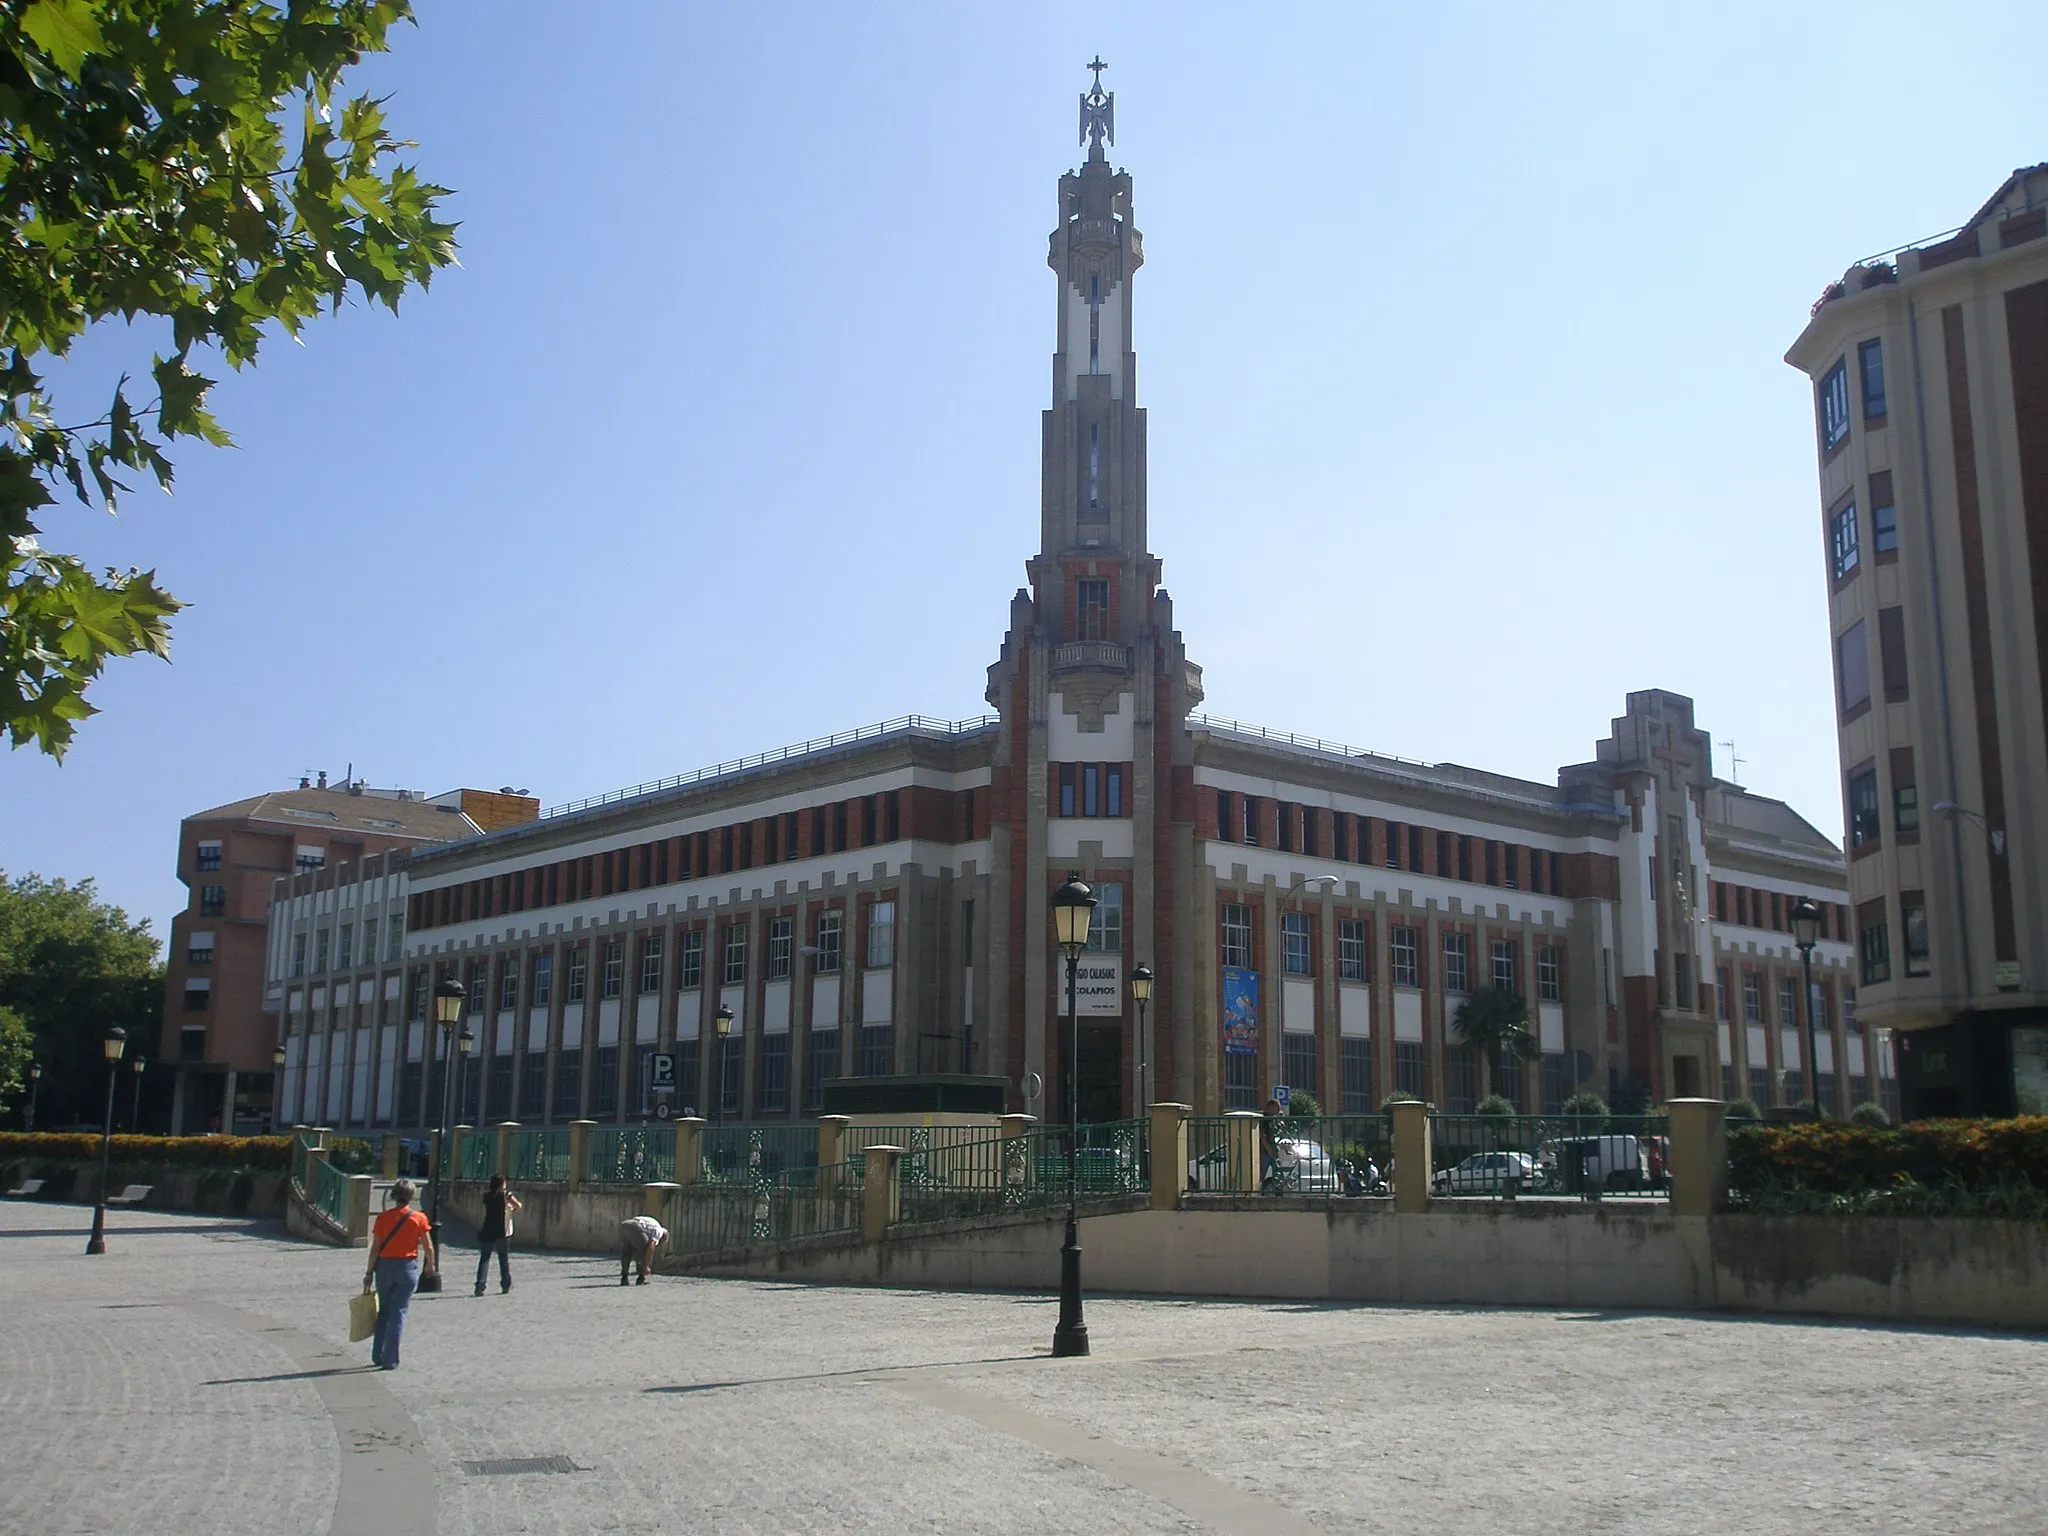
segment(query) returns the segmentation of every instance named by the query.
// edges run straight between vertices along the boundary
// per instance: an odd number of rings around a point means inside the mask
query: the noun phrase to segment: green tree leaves
[[[390,27],[412,18],[405,0],[38,0],[20,10],[0,9],[0,719],[13,743],[61,756],[79,721],[94,712],[83,696],[110,656],[168,653],[168,621],[181,605],[143,572],[91,574],[80,561],[42,550],[32,514],[64,497],[112,512],[139,474],[172,486],[168,444],[182,437],[226,447],[231,439],[205,405],[214,380],[191,366],[195,352],[213,352],[237,369],[250,365],[272,326],[290,335],[356,294],[390,308],[454,259],[454,226],[436,217],[445,190],[421,179],[386,126],[382,102],[366,95],[337,102],[344,72],[366,53],[384,51]],[[40,370],[97,321],[166,319],[171,349],[151,360],[154,399],[131,398],[126,377],[96,420],[59,416]]]
[[[119,1024],[129,1032],[128,1053],[151,1054],[161,1025],[164,971],[148,921],[132,922],[121,908],[100,901],[90,880],[71,885],[30,874],[11,880],[0,875],[0,1010],[11,1010],[27,1023],[36,1057],[46,1065],[39,1124],[100,1120],[105,1079],[99,1040],[109,1026]]]

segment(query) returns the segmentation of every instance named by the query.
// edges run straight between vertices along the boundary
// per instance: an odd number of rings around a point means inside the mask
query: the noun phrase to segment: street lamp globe
[[[735,1017],[733,1010],[729,1006],[721,1005],[714,1015],[715,1034],[722,1040],[730,1034]]]
[[[126,1031],[117,1025],[109,1029],[103,1038],[103,1054],[109,1064],[117,1063],[124,1053],[126,1040]]]
[[[1129,986],[1133,1000],[1141,1004],[1149,1002],[1152,993],[1154,977],[1151,967],[1141,963],[1134,967],[1129,976]]]
[[[1086,947],[1092,914],[1099,900],[1091,889],[1076,873],[1071,873],[1054,894],[1052,900],[1057,945],[1070,957],[1078,956]]]
[[[464,1027],[457,1039],[457,1045],[461,1054],[466,1057],[472,1053],[477,1041],[477,1037],[471,1029]]]
[[[273,1047],[271,1059],[274,1070],[282,1071],[287,1061],[287,1053],[284,1044],[280,1042]]]
[[[1809,898],[1802,898],[1791,909],[1789,920],[1796,946],[1802,950],[1810,950],[1817,944],[1821,917],[1820,907]]]
[[[445,1030],[450,1029],[460,1020],[467,997],[467,990],[452,974],[444,977],[435,987],[434,1004],[436,1022]]]
[[[131,1071],[138,1077],[142,1075],[146,1066],[146,1059],[140,1055],[130,1060]]]

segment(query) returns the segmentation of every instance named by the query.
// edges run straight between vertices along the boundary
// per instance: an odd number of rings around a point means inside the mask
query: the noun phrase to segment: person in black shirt
[[[498,1260],[501,1295],[512,1288],[509,1266],[509,1242],[512,1231],[512,1217],[521,1207],[521,1201],[507,1189],[505,1176],[495,1173],[483,1198],[484,1212],[478,1231],[480,1251],[474,1294],[480,1296],[484,1294],[491,1256],[495,1252]]]

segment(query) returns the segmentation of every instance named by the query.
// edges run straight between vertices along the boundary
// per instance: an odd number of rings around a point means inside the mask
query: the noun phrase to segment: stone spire
[[[1098,55],[1087,67],[1095,73],[1092,89],[1080,96],[1080,142],[1088,147],[1090,161],[1104,160],[1104,144],[1114,144],[1114,93],[1104,93],[1100,79],[1101,73],[1107,66]]]

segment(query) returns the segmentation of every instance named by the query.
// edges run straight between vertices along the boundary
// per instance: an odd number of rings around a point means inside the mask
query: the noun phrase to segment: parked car
[[[1537,1175],[1537,1162],[1525,1152],[1472,1153],[1453,1167],[1436,1171],[1432,1177],[1431,1188],[1434,1194],[1502,1193],[1511,1187],[1518,1191],[1533,1189]]]
[[[1659,1155],[1654,1177],[1649,1139],[1623,1133],[1566,1138],[1546,1143],[1538,1150],[1542,1160],[1545,1186],[1567,1193],[1582,1193],[1592,1190],[1629,1190],[1657,1187],[1663,1172],[1663,1159]]]
[[[1340,1188],[1332,1158],[1318,1142],[1304,1138],[1283,1138],[1276,1142],[1278,1183],[1285,1193],[1336,1194]],[[1219,1144],[1191,1159],[1188,1165],[1189,1189],[1199,1192],[1225,1192],[1236,1186],[1246,1194],[1261,1182],[1256,1164],[1237,1180],[1232,1180],[1227,1145]]]

